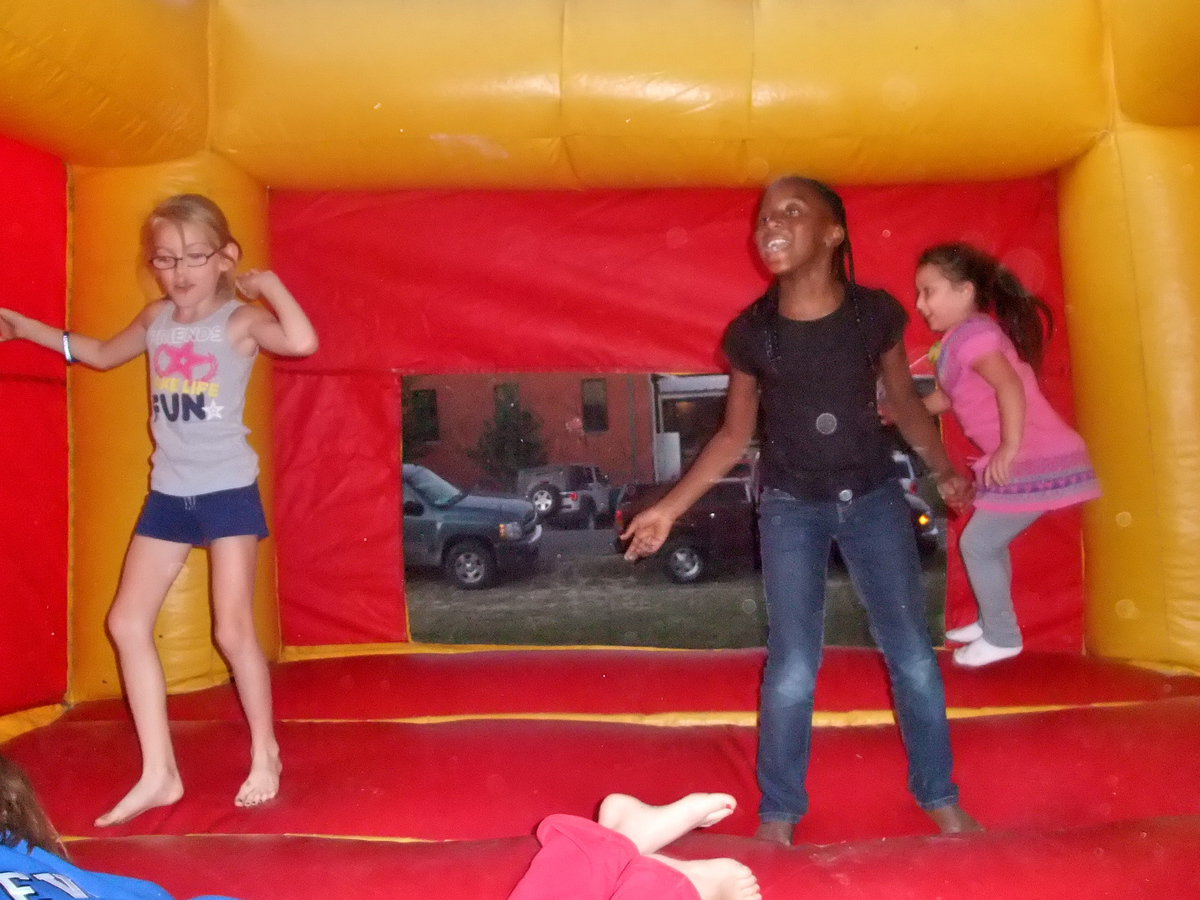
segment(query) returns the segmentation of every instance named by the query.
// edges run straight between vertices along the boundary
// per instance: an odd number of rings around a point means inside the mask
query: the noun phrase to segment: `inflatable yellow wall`
[[[846,184],[990,179],[1060,172],[1063,255],[1080,421],[1107,490],[1085,520],[1088,648],[1107,656],[1200,667],[1200,382],[1196,354],[1200,299],[1200,28],[1194,0],[871,0],[511,0],[340,0],[107,0],[103,3],[42,0],[0,6],[0,133],[58,154],[70,167],[73,194],[71,327],[106,332],[127,322],[138,302],[134,240],[138,216],[154,199],[187,188],[212,193],[227,209],[254,262],[265,262],[266,189],[459,187],[562,188],[752,185],[791,170]],[[146,443],[139,371],[115,376],[72,371],[70,409],[73,446],[72,695],[81,700],[119,691],[102,623],[124,551],[125,527],[144,491]],[[173,689],[224,677],[204,620],[180,611],[177,599],[207,591],[205,566],[195,564],[169,599],[162,644]],[[269,646],[279,646],[268,544],[260,581],[262,631]],[[255,424],[266,466],[266,391],[259,381]]]

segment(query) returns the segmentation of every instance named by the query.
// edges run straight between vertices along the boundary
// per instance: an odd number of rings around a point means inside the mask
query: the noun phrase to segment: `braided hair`
[[[1040,298],[1030,292],[1010,270],[989,254],[965,242],[952,242],[929,247],[920,256],[917,266],[934,265],[950,281],[956,284],[971,283],[975,289],[975,302],[978,309],[993,316],[1015,347],[1020,358],[1035,368],[1040,366],[1046,344],[1053,332],[1053,315],[1048,305]]]

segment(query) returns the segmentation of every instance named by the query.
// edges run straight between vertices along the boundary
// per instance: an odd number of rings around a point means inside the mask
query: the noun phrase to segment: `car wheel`
[[[676,540],[667,544],[662,551],[662,559],[665,572],[673,582],[681,584],[690,584],[699,580],[706,574],[708,566],[705,554],[695,543],[689,540]]]
[[[495,582],[498,572],[495,556],[491,549],[485,542],[477,540],[465,540],[457,543],[450,548],[445,557],[444,570],[448,579],[459,587],[472,590],[486,588]]]
[[[558,511],[561,505],[561,495],[557,488],[546,482],[536,484],[531,488],[528,494],[529,501],[534,507],[539,519],[545,520]]]

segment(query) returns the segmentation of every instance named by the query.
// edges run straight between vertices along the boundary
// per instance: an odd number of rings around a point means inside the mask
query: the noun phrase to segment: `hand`
[[[1016,449],[1001,445],[991,457],[984,471],[984,485],[990,487],[996,487],[1009,483],[1012,463],[1016,455]]]
[[[620,539],[628,542],[624,556],[627,560],[634,561],[653,554],[664,544],[669,534],[675,518],[657,506],[652,506],[635,516],[621,535]]]
[[[952,472],[939,478],[937,484],[937,489],[939,494],[953,512],[961,514],[970,506],[973,501],[975,490],[973,482],[956,472]]]
[[[281,284],[279,277],[271,270],[251,269],[236,278],[237,289],[246,297],[252,300],[257,299]]]
[[[17,331],[17,324],[20,314],[8,309],[0,308],[0,341],[6,341],[14,339],[18,336]]]
[[[930,394],[921,399],[927,411],[932,415],[937,416],[949,411],[952,406],[948,396],[942,391],[940,387],[936,387]]]

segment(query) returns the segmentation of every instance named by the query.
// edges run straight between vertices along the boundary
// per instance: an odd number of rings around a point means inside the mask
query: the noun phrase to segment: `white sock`
[[[945,638],[947,640],[959,643],[969,643],[982,637],[982,628],[978,621],[956,628],[950,629],[945,632]]]
[[[1023,647],[998,647],[989,643],[986,639],[981,637],[964,646],[957,648],[953,653],[954,660],[957,664],[970,667],[979,667],[1013,657],[1021,653]]]

